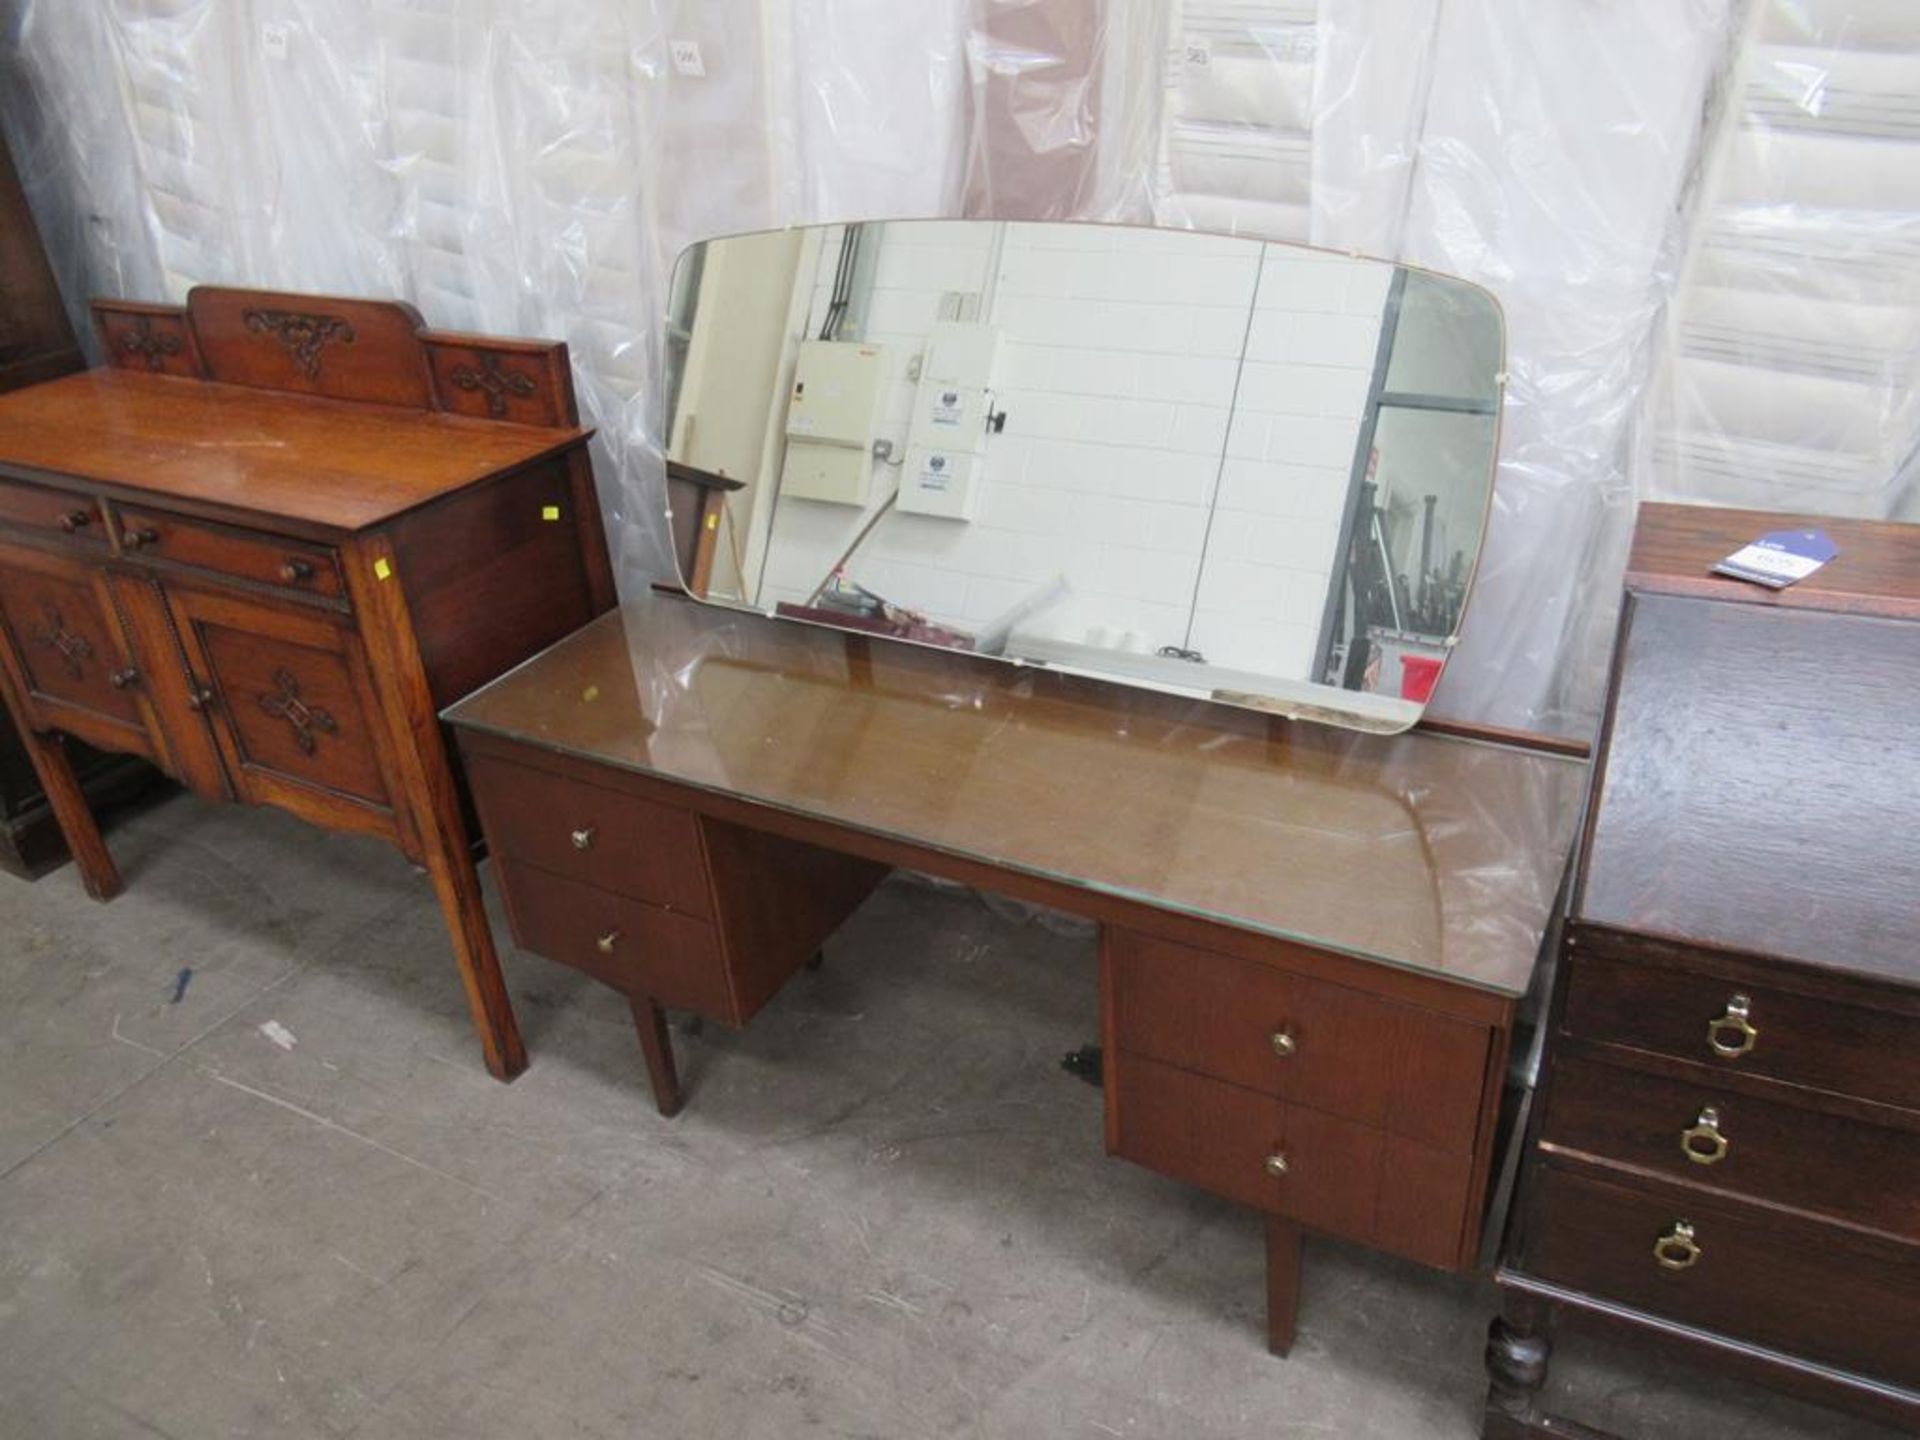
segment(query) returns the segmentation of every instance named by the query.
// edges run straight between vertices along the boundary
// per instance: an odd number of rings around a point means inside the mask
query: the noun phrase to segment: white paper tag
[[[931,422],[936,425],[953,427],[960,425],[964,408],[960,392],[952,390],[941,390],[934,398],[931,415]]]
[[[951,477],[948,468],[948,457],[937,453],[928,456],[922,468],[919,479],[920,488],[927,491],[944,492],[948,489]]]
[[[688,39],[675,39],[670,42],[672,62],[677,73],[702,79],[706,73],[699,42]]]
[[[282,23],[267,23],[262,26],[261,36],[263,53],[268,59],[283,60],[288,56],[291,30],[290,26]]]
[[[1836,556],[1839,550],[1822,530],[1770,532],[1718,562],[1713,568],[1714,573],[1749,581],[1774,589],[1782,589],[1808,577]]]

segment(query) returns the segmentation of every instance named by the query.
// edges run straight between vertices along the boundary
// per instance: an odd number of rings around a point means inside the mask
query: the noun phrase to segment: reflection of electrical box
[[[970,520],[977,508],[992,410],[992,388],[999,336],[993,326],[974,322],[947,321],[933,325],[919,381],[896,508],[903,512]]]
[[[812,340],[800,344],[785,426],[787,445],[781,480],[781,496],[863,506],[867,502],[879,405],[885,379],[885,350],[878,345]]]

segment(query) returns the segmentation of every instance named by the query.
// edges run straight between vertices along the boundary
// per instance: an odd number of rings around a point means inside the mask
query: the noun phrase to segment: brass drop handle
[[[578,850],[585,851],[592,847],[596,833],[593,826],[572,829],[570,836],[573,847]]]
[[[1707,1035],[1712,1052],[1724,1058],[1740,1058],[1754,1049],[1760,1031],[1750,1021],[1751,999],[1743,994],[1735,994],[1728,1000],[1725,1013],[1708,1023]]]
[[[1289,1173],[1290,1168],[1288,1160],[1283,1153],[1275,1152],[1267,1156],[1264,1161],[1263,1168],[1268,1176],[1276,1179],[1285,1178]]]
[[[288,560],[280,566],[279,575],[282,581],[289,584],[299,583],[311,579],[314,573],[314,566],[306,560],[295,558]]]
[[[1298,1046],[1290,1026],[1284,1026],[1270,1035],[1270,1045],[1274,1054],[1282,1058],[1288,1058],[1296,1054]]]
[[[160,538],[158,532],[150,527],[123,532],[122,542],[125,549],[136,550],[157,544]]]
[[[58,520],[60,530],[70,534],[82,529],[89,525],[93,519],[91,513],[84,509],[77,509],[65,513]]]
[[[1700,1258],[1702,1250],[1695,1240],[1695,1232],[1692,1223],[1680,1219],[1663,1231],[1653,1246],[1654,1257],[1662,1268],[1672,1271],[1681,1271],[1692,1267]]]
[[[1709,1166],[1719,1163],[1726,1158],[1731,1144],[1720,1128],[1720,1115],[1715,1107],[1705,1107],[1699,1113],[1696,1123],[1682,1132],[1680,1142],[1683,1151],[1690,1160],[1700,1165]]]
[[[127,667],[108,674],[108,682],[114,688],[124,690],[137,683],[140,675],[136,667]]]
[[[596,949],[602,954],[610,955],[614,953],[616,945],[620,937],[620,932],[616,929],[610,929],[596,939]]]
[[[202,712],[212,708],[216,698],[214,691],[207,687],[195,685],[189,691],[186,703],[191,711]]]

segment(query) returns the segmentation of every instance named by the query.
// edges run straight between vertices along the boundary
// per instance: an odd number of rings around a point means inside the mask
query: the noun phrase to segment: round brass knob
[[[187,704],[190,709],[196,712],[201,712],[211,708],[215,700],[215,694],[210,688],[196,686],[190,690],[187,699]]]
[[[124,532],[122,538],[123,548],[130,550],[136,550],[157,544],[160,538],[158,532],[150,528],[143,528]]]
[[[1696,1123],[1682,1132],[1680,1142],[1683,1151],[1691,1161],[1704,1166],[1714,1165],[1725,1159],[1730,1147],[1729,1141],[1720,1128],[1720,1115],[1715,1107],[1705,1107],[1699,1113]]]
[[[1284,1154],[1277,1152],[1266,1156],[1263,1167],[1267,1175],[1277,1179],[1286,1177],[1290,1169],[1289,1162]]]
[[[1297,1042],[1289,1027],[1284,1027],[1270,1035],[1270,1045],[1275,1054],[1283,1058],[1293,1056],[1298,1050]]]
[[[111,672],[108,677],[110,685],[114,688],[124,690],[137,682],[139,675],[138,669],[133,666]]]
[[[1740,1058],[1754,1049],[1760,1031],[1750,1021],[1751,999],[1743,993],[1730,997],[1724,1014],[1708,1023],[1707,1032],[1710,1047],[1714,1053],[1724,1058]]]
[[[303,559],[288,559],[279,569],[279,574],[282,581],[289,584],[302,582],[312,578],[314,571],[313,565]]]
[[[1653,1246],[1654,1257],[1662,1268],[1673,1271],[1685,1270],[1696,1264],[1702,1253],[1701,1247],[1696,1243],[1694,1226],[1688,1221],[1676,1221],[1661,1234]]]
[[[70,534],[82,529],[91,523],[92,517],[89,511],[82,509],[65,512],[58,520],[60,530]]]
[[[590,849],[594,841],[595,831],[593,827],[589,826],[572,830],[570,836],[571,842],[574,848],[584,851]]]
[[[610,955],[614,952],[620,933],[617,929],[612,929],[599,936],[595,942],[598,953]]]

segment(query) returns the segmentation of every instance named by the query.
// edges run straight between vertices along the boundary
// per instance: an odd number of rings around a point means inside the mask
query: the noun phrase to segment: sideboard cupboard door
[[[155,756],[155,729],[147,706],[142,674],[132,655],[104,579],[91,563],[56,552],[0,544],[0,627],[5,633],[8,668],[27,708],[26,722],[34,729],[57,728],[107,748]]]
[[[278,806],[308,819],[394,838],[402,834],[393,798],[400,791],[380,736],[379,706],[359,638],[348,625],[315,613],[187,587],[167,586],[164,592],[186,657],[192,690],[188,703],[208,720],[236,793],[244,801]]]

